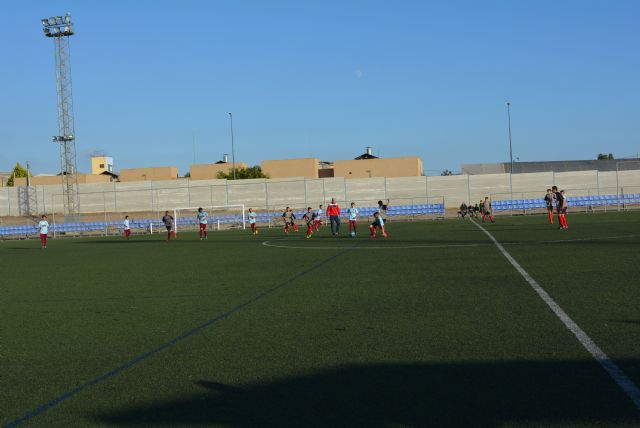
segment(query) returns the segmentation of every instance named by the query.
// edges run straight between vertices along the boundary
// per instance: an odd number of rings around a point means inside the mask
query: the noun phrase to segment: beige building
[[[113,158],[108,156],[91,156],[92,171],[92,175],[98,175],[104,173],[104,172],[113,173]]]
[[[142,181],[150,181],[173,180],[178,178],[178,167],[154,167],[152,168],[136,168],[122,169],[119,174],[119,178],[121,182]]]
[[[218,172],[230,173],[232,170],[232,163],[219,161],[221,162],[210,164],[195,164],[190,166],[190,180],[199,180],[218,179]],[[236,169],[247,168],[248,164],[241,162],[236,162]]]
[[[303,177],[310,179],[318,178],[319,162],[318,158],[301,158],[297,159],[277,160],[266,160],[261,162],[261,170],[271,178],[277,179],[278,178]]]
[[[56,185],[62,185],[62,176],[58,175],[40,175],[31,177],[31,186]],[[77,174],[77,180],[79,184],[102,183],[107,183],[111,181],[111,177],[106,175],[81,174]],[[14,185],[18,187],[26,187],[26,177],[14,178]]]
[[[263,172],[268,174],[270,178],[281,178],[304,177],[309,179],[334,177],[355,178],[385,177],[389,178],[398,177],[411,177],[422,176],[423,172],[422,160],[417,156],[390,158],[376,158],[368,147],[366,152],[353,160],[339,160],[331,162],[321,162],[316,158],[306,158],[282,160],[264,160],[261,165]]]
[[[418,157],[411,157],[383,158],[378,158],[354,160],[340,160],[333,163],[334,177],[357,178],[386,177],[388,178],[397,177],[410,177],[421,176],[423,172],[422,160]]]

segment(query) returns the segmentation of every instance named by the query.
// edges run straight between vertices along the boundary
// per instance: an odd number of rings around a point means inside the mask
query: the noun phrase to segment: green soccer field
[[[208,241],[199,241],[195,234],[181,234],[179,240],[166,243],[162,235],[136,236],[129,243],[121,238],[52,239],[44,251],[37,241],[0,241],[2,268],[1,396],[0,421],[3,426],[369,426],[640,426],[640,408],[594,358],[480,228],[466,220],[388,222],[389,239],[369,239],[363,223],[358,238],[331,237],[326,227],[307,241],[302,230],[285,237],[280,229],[264,229],[255,237],[247,231],[211,232]],[[482,225],[618,367],[632,389],[640,383],[640,212],[569,216],[569,230],[561,231],[545,223],[544,216],[498,217],[496,223]]]

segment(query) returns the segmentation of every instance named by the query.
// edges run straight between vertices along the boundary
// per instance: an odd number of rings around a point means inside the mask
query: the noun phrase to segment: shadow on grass
[[[195,382],[202,391],[171,400],[127,407],[92,416],[103,423],[121,426],[221,425],[242,427],[261,426],[351,426],[382,427],[399,425],[416,426],[459,426],[463,427],[496,426],[506,423],[544,425],[556,423],[585,425],[596,424],[627,425],[640,424],[640,412],[595,362],[585,361],[534,362],[522,361],[505,363],[363,365],[341,367],[271,382],[237,386],[231,386],[211,381]]]
[[[627,324],[631,324],[640,325],[640,320],[623,320],[615,319],[613,320],[607,320],[610,322],[620,323]]]

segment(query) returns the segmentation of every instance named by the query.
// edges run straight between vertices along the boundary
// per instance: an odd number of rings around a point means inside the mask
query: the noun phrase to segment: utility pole
[[[513,163],[512,140],[511,128],[510,107],[510,101],[505,104],[507,105],[508,115],[508,128],[509,144],[510,166],[510,173],[509,177],[510,181],[510,195],[512,201],[513,199],[513,185],[512,181],[513,169]]]
[[[233,121],[233,114],[229,111],[230,123],[231,138],[232,158],[232,162],[233,180],[236,180],[236,174],[235,157],[234,142]]]

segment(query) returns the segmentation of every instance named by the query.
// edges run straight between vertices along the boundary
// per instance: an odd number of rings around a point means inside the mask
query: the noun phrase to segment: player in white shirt
[[[355,237],[356,235],[357,223],[357,218],[359,214],[359,210],[355,206],[355,202],[351,202],[350,206],[351,207],[347,209],[347,212],[349,220],[349,229],[351,237]]]
[[[46,214],[41,216],[41,220],[38,224],[37,227],[39,231],[40,241],[41,239],[41,245],[42,249],[46,249],[47,247],[47,240],[49,223],[48,223]]]
[[[388,235],[385,229],[385,221],[379,212],[375,212],[374,215],[374,220],[370,226],[370,234],[371,238],[376,238],[377,227],[378,228],[380,228],[383,237],[387,239]]]
[[[324,211],[322,203],[316,212],[316,219],[314,223],[315,229],[317,232],[321,226],[323,225],[322,219],[324,215]]]
[[[197,219],[199,226],[199,232],[200,240],[202,240],[204,234],[204,239],[208,238],[207,234],[207,230],[206,230],[208,222],[208,213],[201,208],[199,208],[198,211],[197,215]]]
[[[129,240],[130,239],[131,231],[129,216],[125,216],[125,218],[123,222],[124,230],[124,235],[127,240]]]
[[[258,232],[256,223],[257,219],[257,214],[251,209],[253,208],[249,208],[247,216],[250,224],[251,230],[254,235],[256,235],[260,232]]]

